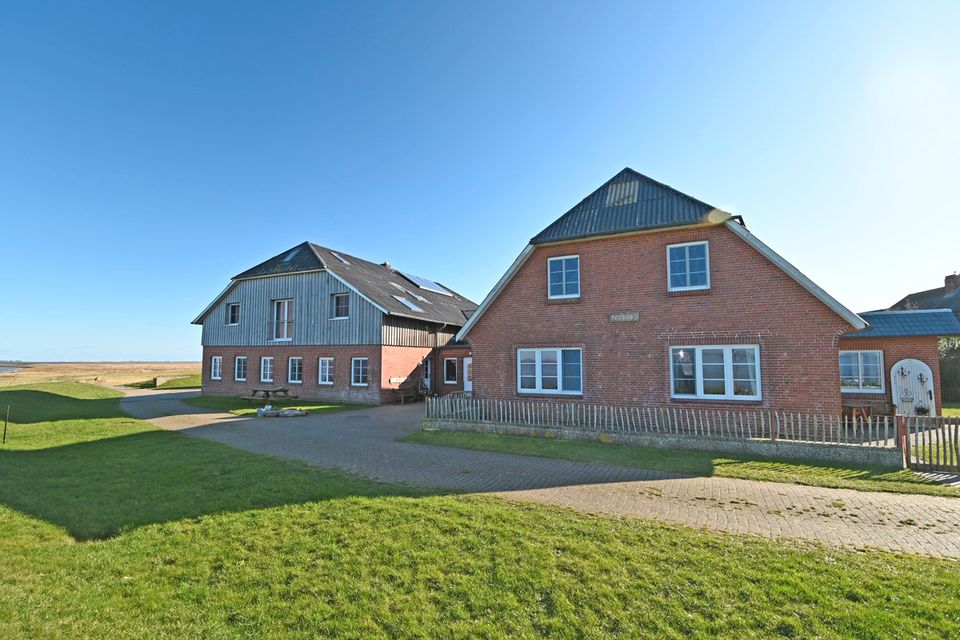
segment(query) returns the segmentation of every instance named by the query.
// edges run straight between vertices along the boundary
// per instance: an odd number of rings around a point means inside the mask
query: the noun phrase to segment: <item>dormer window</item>
[[[667,248],[668,276],[668,291],[674,291],[705,290],[710,288],[709,257],[709,246],[707,240],[687,243],[670,245]]]
[[[548,299],[576,298],[580,297],[580,278],[579,255],[554,257],[548,259]]]

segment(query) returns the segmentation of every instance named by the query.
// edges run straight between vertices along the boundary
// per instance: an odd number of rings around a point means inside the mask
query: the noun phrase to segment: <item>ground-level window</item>
[[[261,382],[273,382],[273,357],[261,357],[260,362],[260,378]]]
[[[582,394],[583,385],[582,352],[580,348],[547,348],[543,349],[519,349],[517,353],[518,393],[566,394],[577,395]]]
[[[368,358],[352,358],[352,380],[351,384],[354,386],[368,386]]]
[[[227,306],[227,325],[238,325],[240,321],[240,303],[229,303]]]
[[[761,400],[759,345],[720,345],[716,346],[684,346],[670,347],[671,393],[673,398],[693,398],[739,400]]]
[[[330,357],[321,357],[318,361],[318,384],[325,385],[332,385],[334,382],[333,376],[334,370],[334,358]]]
[[[457,364],[457,358],[444,358],[444,384],[456,384],[458,379]]]
[[[301,384],[303,380],[302,374],[303,374],[303,357],[290,357],[288,360],[288,382],[294,384]]]
[[[222,380],[222,356],[212,356],[211,361],[211,372],[210,376],[212,380]]]
[[[237,356],[235,359],[235,381],[246,381],[247,377],[247,356]]]
[[[548,299],[572,298],[580,297],[580,278],[579,255],[555,257],[548,259]]]
[[[709,265],[709,247],[706,241],[695,242],[672,245],[667,246],[668,270],[668,290],[676,291],[706,289],[710,288]]]
[[[842,392],[872,393],[884,393],[883,360],[883,351],[840,351],[839,356],[839,363]]]

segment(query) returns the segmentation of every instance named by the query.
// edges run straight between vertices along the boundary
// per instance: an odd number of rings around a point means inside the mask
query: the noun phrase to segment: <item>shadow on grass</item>
[[[18,424],[26,424],[64,420],[80,420],[118,418],[127,417],[120,408],[117,397],[78,398],[36,389],[12,389],[8,390],[0,390],[0,411],[4,412],[9,404],[11,421]]]
[[[22,451],[0,451],[0,502],[21,512],[61,526],[77,540],[107,539],[133,527],[207,515],[354,496],[396,495],[423,495],[422,491],[396,486],[389,486],[262,455],[245,452],[221,444],[159,430],[45,449]]]

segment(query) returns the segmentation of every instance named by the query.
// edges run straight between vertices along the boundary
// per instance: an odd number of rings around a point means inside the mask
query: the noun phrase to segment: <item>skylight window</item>
[[[609,185],[607,190],[605,206],[616,206],[636,203],[638,198],[639,186],[639,181],[634,180],[632,181],[622,182]]]
[[[332,255],[338,260],[342,263],[348,265],[351,263],[337,253],[333,251],[330,251],[331,255]]]
[[[399,296],[394,295],[393,297],[409,309],[413,311],[419,312],[423,313],[423,310],[415,304],[406,298]]]
[[[293,250],[284,258],[283,263],[287,263],[291,261],[296,257],[300,250],[299,246]]]
[[[437,283],[428,279],[418,276],[401,272],[397,272],[405,278],[422,289],[443,295],[450,296],[454,296],[451,292]]]

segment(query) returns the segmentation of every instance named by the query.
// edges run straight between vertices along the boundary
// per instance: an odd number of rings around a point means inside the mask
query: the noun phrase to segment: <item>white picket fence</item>
[[[884,416],[859,419],[841,416],[813,415],[781,411],[683,409],[671,407],[616,406],[566,402],[518,401],[473,398],[459,394],[426,398],[426,419],[468,423],[504,424],[538,428],[577,429],[586,431],[631,434],[672,434],[732,440],[760,439],[870,447],[896,447],[896,420],[892,417]]]

